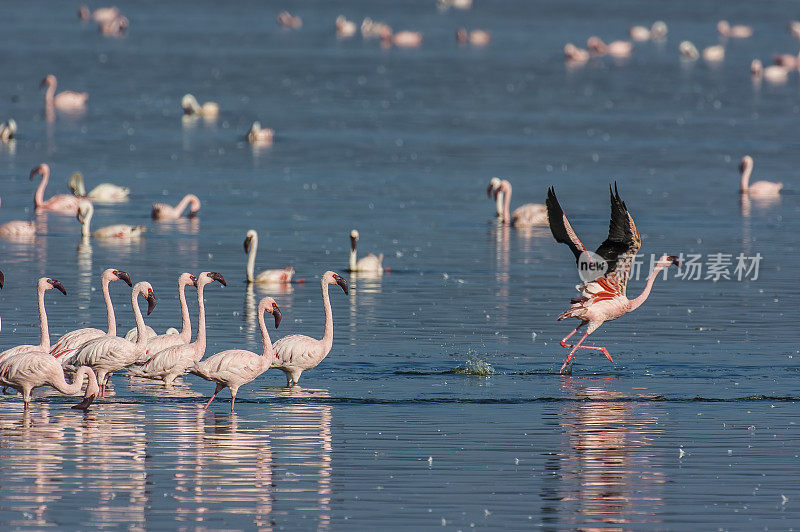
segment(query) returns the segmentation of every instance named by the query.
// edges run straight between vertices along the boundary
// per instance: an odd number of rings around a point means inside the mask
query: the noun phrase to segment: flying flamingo
[[[64,370],[55,358],[45,351],[41,350],[33,350],[24,352],[17,352],[0,359],[0,385],[13,388],[22,393],[25,408],[29,407],[32,389],[43,386],[50,386],[65,395],[73,395],[81,391],[84,376],[88,377],[88,382],[83,401],[71,408],[86,410],[99,392],[97,380],[90,367],[83,366],[77,370],[71,385],[67,383],[64,374]]]
[[[54,279],[43,277],[38,280],[37,285],[38,304],[40,323],[40,344],[36,345],[20,345],[7,350],[0,353],[0,362],[6,357],[18,353],[33,351],[50,351],[50,342],[48,321],[46,313],[44,297],[46,291],[54,288],[66,295],[66,291],[63,285],[60,281]]]
[[[378,274],[383,274],[383,269],[382,265],[383,253],[377,256],[371,253],[357,261],[356,244],[359,238],[359,232],[353,228],[350,233],[351,249],[349,259],[349,272],[362,272]]]
[[[525,204],[510,212],[510,206],[512,191],[512,186],[508,180],[504,180],[494,177],[490,181],[487,191],[488,195],[494,194],[497,210],[502,222],[518,228],[539,225],[547,225],[547,214],[545,205],[539,204]]]
[[[195,216],[201,207],[201,203],[198,197],[193,194],[187,194],[175,207],[162,203],[154,203],[152,207],[152,211],[151,215],[154,220],[165,221],[178,220],[182,215],[184,210],[191,204],[189,215],[190,218]]]
[[[585,339],[605,322],[616,319],[636,309],[644,303],[660,270],[674,264],[680,268],[678,257],[665,255],[661,256],[649,277],[642,293],[632,301],[626,297],[626,288],[633,261],[641,245],[641,239],[633,220],[615,188],[611,193],[611,217],[608,237],[592,256],[575,234],[556,197],[552,187],[548,189],[547,206],[550,227],[555,240],[568,245],[578,261],[582,258],[593,262],[602,259],[607,265],[606,273],[592,281],[576,286],[582,296],[571,300],[572,306],[558,317],[558,322],[573,316],[582,322],[561,341],[562,347],[572,348],[560,370],[561,374],[570,363],[574,354],[579,348],[600,351],[613,363],[612,357],[605,347],[589,346],[582,345]],[[588,323],[587,331],[576,344],[570,345],[565,342]]]
[[[129,274],[125,271],[109,268],[102,273],[101,280],[101,285],[107,313],[107,332],[94,328],[84,328],[71,331],[62,336],[52,347],[50,350],[51,355],[62,360],[69,360],[69,355],[84,343],[92,339],[107,335],[112,336],[116,336],[116,322],[115,315],[109,289],[109,282],[121,280],[125,282],[128,286],[133,286]]]
[[[66,112],[77,112],[85,110],[88,93],[84,92],[64,91],[56,94],[57,79],[53,74],[48,74],[41,83],[40,87],[48,86],[45,95],[45,106],[48,111],[56,110]]]
[[[743,157],[739,168],[741,173],[740,193],[748,195],[755,198],[774,198],[779,196],[780,192],[783,187],[783,183],[778,183],[766,181],[758,181],[752,184],[749,184],[750,177],[753,169],[754,162],[751,156],[747,155]]]
[[[345,294],[349,294],[349,285],[345,279],[333,271],[326,271],[322,277],[321,282],[324,316],[324,331],[323,338],[319,340],[303,335],[291,335],[278,340],[274,345],[276,355],[272,365],[285,373],[288,387],[296,385],[303,371],[316,367],[328,354],[332,348],[333,336],[333,322],[331,306],[329,296],[329,285],[339,285],[343,290]]]
[[[49,180],[50,172],[49,164],[43,163],[31,169],[30,176],[31,181],[36,175],[41,175],[42,179],[36,190],[34,198],[35,212],[48,211],[66,215],[76,215],[78,211],[78,206],[80,199],[72,195],[64,194],[56,195],[45,201],[44,198],[44,192]]]
[[[165,386],[170,387],[176,378],[186,374],[191,367],[201,360],[205,352],[206,344],[206,334],[205,311],[203,296],[204,286],[215,281],[226,287],[226,283],[222,275],[216,272],[202,272],[197,278],[196,284],[198,292],[198,299],[199,311],[197,336],[194,343],[173,346],[152,355],[144,365],[131,368],[131,373],[137,376],[160,380],[163,380]]]
[[[270,297],[265,297],[259,302],[258,311],[258,320],[262,337],[263,353],[259,355],[250,351],[239,349],[222,351],[197,363],[191,368],[190,372],[216,384],[216,390],[203,408],[207,409],[218,393],[227,386],[231,391],[231,413],[233,413],[235,400],[239,387],[252,381],[269,369],[274,358],[274,351],[264,319],[264,313],[268,312],[273,315],[276,329],[279,325],[282,315],[274,299]]]
[[[246,233],[246,237],[243,244],[245,252],[249,254],[246,269],[247,283],[272,284],[285,284],[290,283],[295,272],[294,268],[290,266],[282,269],[270,269],[262,271],[258,275],[254,275],[254,267],[258,244],[258,235],[256,231],[252,229]]]
[[[81,233],[84,238],[91,236],[95,238],[104,239],[134,240],[139,239],[146,229],[143,225],[134,226],[123,224],[117,224],[100,228],[91,233],[90,228],[90,222],[94,212],[94,208],[91,202],[85,199],[81,199],[79,204],[78,211],[76,218],[82,225]]]
[[[137,302],[138,296],[143,296],[148,302],[148,315],[154,310],[157,301],[151,285],[146,282],[139,282],[132,288],[131,301],[139,336],[135,343],[120,337],[106,335],[90,340],[79,347],[69,361],[69,366],[76,367],[86,365],[91,367],[95,372],[100,388],[100,397],[105,396],[106,380],[107,376],[132,364],[146,351],[149,337],[145,333],[145,323]]]
[[[150,360],[152,354],[155,354],[169,347],[179,345],[188,344],[191,339],[191,328],[190,317],[188,307],[186,300],[185,291],[185,286],[197,286],[197,280],[195,276],[189,273],[182,273],[178,280],[178,287],[182,324],[182,328],[180,332],[175,329],[171,328],[165,334],[149,337],[148,342],[147,350],[137,362],[137,364],[143,364]],[[132,341],[137,341],[138,335],[134,334],[129,339]],[[136,328],[132,332],[137,333]],[[176,333],[170,333],[173,329]]]
[[[109,183],[101,183],[86,194],[83,175],[79,172],[74,172],[69,180],[68,185],[73,194],[78,197],[84,197],[96,202],[105,203],[119,203],[128,201],[130,192],[129,188],[116,185]]]
[[[32,238],[36,236],[36,227],[34,222],[30,221],[13,220],[0,225],[0,237],[13,239],[20,238],[24,239],[27,238]]]

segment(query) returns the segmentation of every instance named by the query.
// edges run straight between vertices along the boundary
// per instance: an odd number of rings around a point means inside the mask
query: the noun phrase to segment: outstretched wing
[[[605,277],[614,278],[622,295],[626,295],[626,286],[634,258],[641,246],[640,236],[632,218],[629,213],[625,204],[620,198],[615,181],[613,191],[609,185],[610,192],[611,214],[608,237],[595,252],[607,261],[608,267]]]
[[[551,231],[556,241],[568,245],[575,256],[576,262],[580,256],[586,249],[582,242],[578,239],[556,197],[553,187],[549,187],[546,202],[548,220]]]

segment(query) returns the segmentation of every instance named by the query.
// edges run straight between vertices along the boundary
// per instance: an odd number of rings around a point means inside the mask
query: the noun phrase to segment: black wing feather
[[[620,256],[628,252],[635,246],[638,252],[639,239],[638,234],[634,234],[635,228],[626,206],[620,197],[615,182],[613,191],[609,184],[610,194],[611,214],[608,237],[597,249],[596,253],[608,262],[608,272],[615,271]]]
[[[576,262],[585,248],[573,231],[556,197],[553,187],[549,187],[546,202],[548,220],[551,231],[556,241],[568,245],[575,256]]]

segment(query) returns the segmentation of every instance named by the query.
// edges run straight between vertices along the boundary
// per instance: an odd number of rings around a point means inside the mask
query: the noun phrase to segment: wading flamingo
[[[512,191],[512,186],[508,180],[501,180],[495,177],[491,179],[486,193],[490,195],[494,194],[497,210],[502,222],[518,228],[523,227],[529,227],[539,225],[547,225],[547,217],[546,206],[541,204],[525,204],[510,212],[510,206]]]
[[[89,96],[86,92],[63,91],[56,94],[57,79],[53,74],[48,74],[41,83],[40,87],[47,87],[45,95],[45,105],[46,109],[51,111],[54,109],[65,112],[76,112],[85,110],[86,106],[86,102]]]
[[[25,352],[18,352],[0,359],[0,385],[13,388],[22,393],[25,408],[29,407],[32,389],[43,386],[49,386],[66,395],[74,395],[80,392],[83,384],[84,376],[88,377],[88,382],[83,401],[71,408],[86,410],[99,392],[97,380],[91,368],[84,366],[78,369],[74,376],[72,384],[67,383],[64,374],[64,370],[57,360],[44,350],[33,350]]]
[[[288,388],[296,385],[303,371],[316,367],[328,354],[332,348],[333,336],[333,321],[329,293],[329,285],[339,285],[345,294],[349,294],[349,285],[345,279],[333,271],[326,271],[321,280],[321,284],[324,316],[324,331],[323,338],[319,340],[303,335],[290,335],[279,340],[274,344],[275,356],[272,366],[284,372],[286,376]]]
[[[263,351],[261,355],[247,350],[238,349],[222,351],[197,363],[190,369],[191,373],[197,375],[206,380],[216,383],[216,389],[204,408],[208,408],[218,393],[226,387],[231,389],[231,403],[230,412],[234,413],[234,404],[239,387],[252,381],[269,369],[274,358],[274,351],[264,319],[264,313],[268,312],[273,315],[276,329],[278,327],[282,317],[279,309],[274,299],[270,297],[264,297],[258,304],[258,320],[261,332]]]
[[[371,253],[359,260],[357,258],[356,244],[359,239],[359,232],[353,228],[350,233],[351,248],[349,258],[349,272],[362,272],[378,274],[383,274],[383,269],[382,265],[383,253],[377,256]]]
[[[744,25],[735,25],[731,26],[727,20],[720,20],[717,25],[717,28],[720,35],[724,37],[741,38],[748,38],[753,35],[753,31],[752,27]]]
[[[50,342],[48,321],[45,308],[45,292],[53,288],[57,289],[66,295],[66,291],[63,285],[60,281],[54,279],[43,277],[38,280],[37,285],[38,306],[40,323],[40,344],[36,345],[19,345],[0,353],[0,362],[6,357],[18,353],[33,351],[42,351],[50,353]]]
[[[588,51],[584,49],[578,47],[571,43],[567,43],[564,48],[565,57],[568,63],[573,64],[579,64],[586,63],[590,59],[590,55]]]
[[[69,361],[69,365],[76,368],[85,365],[91,367],[95,373],[100,387],[100,397],[105,396],[106,377],[134,363],[147,350],[148,337],[145,333],[145,326],[141,311],[138,305],[138,296],[144,297],[148,302],[148,315],[154,310],[157,301],[151,285],[146,282],[139,282],[132,288],[131,302],[139,335],[137,342],[135,343],[119,337],[106,335],[90,340],[79,347]]]
[[[101,183],[95,187],[87,194],[85,188],[83,175],[79,172],[74,172],[69,180],[68,185],[73,194],[78,197],[84,197],[96,202],[107,203],[119,203],[128,201],[130,192],[129,188],[116,185],[109,183]]]
[[[560,370],[561,374],[570,363],[578,348],[600,351],[613,363],[612,357],[605,347],[589,346],[582,345],[585,339],[605,322],[616,319],[636,309],[643,304],[648,297],[657,275],[662,269],[674,265],[681,267],[677,257],[665,255],[661,256],[649,277],[642,293],[632,301],[626,297],[626,288],[633,261],[641,245],[641,239],[633,220],[614,186],[611,196],[611,217],[608,237],[596,251],[594,255],[590,255],[573,230],[556,197],[553,188],[549,188],[546,202],[551,231],[556,241],[568,245],[578,261],[582,258],[593,263],[602,259],[607,264],[606,274],[576,287],[582,296],[571,300],[572,306],[558,317],[558,322],[573,316],[582,322],[561,341],[562,347],[572,348]],[[587,331],[576,344],[570,345],[565,342],[588,323]]]
[[[388,48],[394,46],[403,48],[418,47],[422,44],[423,36],[421,32],[405,31],[400,31],[393,34],[392,30],[387,26],[382,29],[381,36],[382,41],[381,44],[384,48]]]
[[[80,199],[72,195],[64,194],[55,195],[45,201],[44,198],[44,192],[49,180],[50,172],[49,164],[43,163],[31,169],[30,176],[31,181],[35,176],[41,175],[42,179],[36,190],[34,198],[34,203],[36,212],[48,211],[66,215],[76,215],[78,211],[78,206]]]
[[[9,119],[7,122],[0,124],[0,141],[7,142],[13,140],[18,130],[17,122],[13,119]]]
[[[682,41],[679,45],[679,51],[684,58],[691,60],[696,60],[700,57],[700,53],[696,47],[692,42],[688,41]]]
[[[779,196],[780,192],[783,187],[783,183],[778,183],[766,181],[758,181],[752,184],[749,184],[750,177],[754,166],[753,158],[748,155],[743,157],[739,167],[741,174],[740,193],[747,194],[751,197],[756,198],[774,198]]]
[[[165,387],[171,386],[176,378],[185,375],[195,364],[201,360],[205,352],[206,344],[206,333],[205,310],[203,296],[204,286],[215,281],[226,287],[226,283],[222,275],[216,272],[203,272],[198,275],[196,283],[198,294],[199,315],[198,320],[198,330],[194,343],[173,346],[159,352],[151,355],[150,359],[142,365],[131,368],[131,374],[141,377],[163,380]]]
[[[630,27],[629,34],[633,42],[634,41],[641,42],[651,40],[651,32],[649,28],[639,25]]]
[[[216,118],[219,113],[219,105],[215,102],[210,101],[202,104],[202,107],[192,94],[187,94],[182,97],[181,106],[186,115],[195,115],[207,118]]]
[[[185,286],[191,286],[196,287],[196,277],[190,273],[182,273],[178,280],[178,289],[181,314],[182,328],[180,332],[171,327],[165,334],[149,337],[148,342],[147,350],[137,362],[137,364],[143,364],[150,360],[151,356],[167,348],[177,345],[188,344],[191,339],[191,329],[190,316],[185,294]],[[133,333],[129,339],[134,342],[139,338],[136,329],[132,329]]]
[[[12,239],[29,239],[35,237],[36,233],[36,227],[34,222],[30,221],[13,220],[0,225],[0,237]]]
[[[774,54],[774,64],[780,66],[784,67],[789,70],[797,68],[800,66],[800,52],[798,55],[784,54]]]
[[[274,130],[270,128],[262,128],[260,122],[255,121],[248,132],[247,139],[250,144],[264,146],[272,145],[274,138]]]
[[[68,360],[70,356],[75,350],[86,342],[92,339],[107,335],[115,337],[117,328],[114,309],[109,290],[109,283],[113,281],[124,281],[128,286],[132,286],[131,278],[127,272],[110,268],[103,272],[101,279],[102,292],[107,312],[107,333],[97,328],[84,328],[71,331],[62,336],[50,349],[50,354],[61,361]]]
[[[339,15],[335,21],[336,35],[340,38],[348,38],[353,36],[357,31],[357,26],[355,22],[348,20],[344,15]]]
[[[81,5],[78,10],[78,17],[83,21],[93,20],[95,22],[99,23],[109,21],[119,17],[121,14],[117,7],[108,7],[98,8],[93,12],[85,5]]]
[[[725,54],[725,48],[721,45],[716,45],[705,48],[702,52],[702,55],[704,60],[708,62],[719,62],[724,60]]]
[[[485,46],[490,42],[491,38],[489,32],[482,30],[476,30],[468,31],[464,28],[459,28],[456,33],[457,42],[461,44],[469,44],[473,46]]]
[[[661,21],[655,21],[651,27],[650,31],[652,40],[664,40],[668,32],[668,28],[665,22]]]
[[[302,21],[301,17],[293,15],[287,11],[281,11],[277,17],[277,21],[281,26],[292,29],[297,29],[302,27]]]
[[[631,55],[633,48],[633,44],[629,41],[613,41],[607,44],[603,42],[598,36],[592,36],[587,41],[587,48],[592,52],[598,55],[608,55],[619,58],[629,57]]]
[[[83,199],[79,202],[78,212],[76,218],[82,225],[81,233],[84,238],[91,236],[95,238],[102,239],[134,240],[139,239],[146,230],[145,225],[134,226],[123,224],[117,224],[100,228],[91,233],[90,228],[90,222],[94,212],[94,207],[90,201]]]
[[[193,194],[187,194],[175,207],[162,203],[154,203],[152,207],[151,217],[155,220],[164,221],[176,220],[180,218],[187,206],[191,205],[189,213],[190,218],[194,217],[200,209],[201,203],[198,197]]]
[[[129,20],[124,16],[120,16],[110,20],[99,23],[99,30],[102,35],[119,37],[125,34],[129,26]]]
[[[248,256],[246,271],[247,283],[270,284],[285,284],[290,283],[295,272],[294,268],[290,266],[282,269],[271,269],[262,271],[258,275],[254,275],[254,267],[258,244],[258,235],[256,231],[252,229],[246,233],[246,237],[244,241],[244,249]]]
[[[788,81],[789,68],[778,65],[771,65],[764,68],[761,61],[755,58],[751,63],[751,71],[754,81],[759,82],[762,78],[773,84],[782,84]]]

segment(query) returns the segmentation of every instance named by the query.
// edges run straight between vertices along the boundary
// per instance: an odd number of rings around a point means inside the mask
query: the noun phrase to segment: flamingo
[[[684,58],[691,60],[696,60],[700,57],[700,53],[696,47],[692,42],[688,41],[682,41],[679,46],[679,51]]]
[[[102,183],[96,186],[87,195],[85,188],[83,175],[79,172],[74,172],[69,180],[68,185],[73,194],[77,197],[84,197],[96,202],[105,203],[119,203],[128,201],[130,192],[129,188],[116,185],[109,183]]]
[[[720,20],[717,25],[717,28],[720,35],[724,37],[741,38],[748,38],[753,35],[753,31],[752,27],[744,25],[735,25],[731,26],[727,20]]]
[[[750,177],[754,166],[753,158],[746,154],[742,159],[739,168],[741,174],[740,193],[749,195],[751,197],[759,198],[777,197],[780,193],[783,187],[783,183],[778,182],[758,181],[752,184],[749,184]]]
[[[598,36],[592,36],[587,41],[587,48],[598,55],[605,55],[607,54],[619,58],[629,57],[632,53],[633,45],[630,41],[613,41],[607,44],[603,42]]]
[[[71,331],[65,334],[54,344],[50,350],[52,356],[64,361],[69,359],[69,355],[86,342],[92,339],[107,335],[110,336],[116,336],[116,322],[114,309],[109,290],[109,283],[115,281],[124,281],[128,286],[132,286],[131,278],[127,272],[120,270],[109,268],[104,271],[101,277],[101,285],[107,313],[107,332],[94,328],[84,328]]]
[[[215,102],[206,102],[201,106],[192,94],[187,94],[182,97],[181,105],[186,115],[197,115],[209,118],[214,118],[218,116],[219,112],[219,105]]]
[[[328,354],[332,348],[333,336],[333,321],[329,293],[329,285],[339,285],[345,294],[349,294],[349,286],[346,280],[338,274],[332,271],[327,271],[322,275],[321,283],[324,317],[324,337],[320,340],[303,335],[291,335],[278,340],[274,345],[276,356],[271,366],[283,371],[286,377],[288,388],[296,385],[303,371],[316,367]]]
[[[719,62],[724,60],[725,54],[725,48],[721,45],[716,45],[705,48],[702,53],[703,59],[708,62]]]
[[[99,23],[112,20],[119,17],[121,14],[117,7],[105,7],[96,9],[94,12],[90,11],[87,5],[81,5],[78,10],[78,16],[83,21],[93,20],[95,22]]]
[[[350,233],[350,238],[351,246],[348,272],[363,272],[381,274],[383,273],[382,260],[384,255],[381,254],[377,256],[371,253],[357,261],[356,244],[359,238],[359,232],[353,228]]]
[[[283,11],[278,14],[277,19],[278,22],[281,26],[292,29],[297,29],[302,27],[302,19],[298,16],[293,15],[287,11]]]
[[[17,122],[13,119],[10,119],[6,122],[0,124],[0,141],[7,142],[13,140],[18,130]]]
[[[362,37],[366,39],[375,38],[379,38],[388,31],[388,33],[391,33],[391,29],[387,24],[380,22],[374,22],[371,18],[367,17],[362,20],[361,29]]]
[[[487,194],[494,194],[497,210],[502,222],[518,228],[540,225],[547,225],[547,215],[545,205],[539,204],[525,204],[510,212],[510,204],[512,192],[512,186],[508,180],[501,180],[495,177],[491,179],[487,190]]]
[[[162,203],[154,203],[152,207],[152,211],[151,215],[154,220],[167,221],[176,220],[180,218],[187,206],[191,205],[189,216],[190,218],[195,217],[201,206],[201,202],[195,194],[187,194],[175,207]]]
[[[784,67],[789,70],[797,68],[800,66],[800,52],[798,55],[784,54],[774,54],[774,64],[780,66]]]
[[[31,400],[31,393],[34,388],[45,386],[50,386],[65,395],[73,395],[81,391],[84,376],[88,377],[88,385],[85,392],[83,401],[71,408],[86,410],[99,392],[97,380],[90,367],[83,366],[78,369],[71,384],[67,383],[64,374],[64,370],[58,362],[46,351],[38,349],[24,352],[17,352],[0,359],[0,385],[13,388],[22,393],[25,408],[28,408]]]
[[[35,209],[37,212],[44,211],[48,211],[66,215],[76,215],[78,211],[78,205],[80,200],[73,195],[63,194],[56,195],[45,201],[44,198],[44,192],[49,180],[50,172],[49,164],[43,163],[31,169],[30,176],[31,181],[36,175],[41,175],[42,179],[35,193],[34,200]]]
[[[798,38],[800,39],[800,22],[798,21],[790,21],[788,26],[790,32],[793,37]]]
[[[590,59],[590,55],[588,51],[584,49],[578,47],[571,43],[567,43],[564,48],[564,53],[567,61],[573,64],[579,64],[586,63]]]
[[[129,26],[129,20],[124,16],[119,16],[110,20],[101,22],[99,24],[99,30],[102,35],[118,37],[123,36],[126,32]]]
[[[270,128],[262,128],[260,122],[255,121],[248,132],[247,139],[250,144],[265,146],[272,145],[274,137],[274,130]]]
[[[40,344],[36,345],[19,345],[4,351],[0,353],[0,361],[11,355],[31,351],[42,351],[49,352],[50,348],[50,342],[48,321],[45,308],[44,296],[46,291],[54,288],[66,295],[66,289],[60,281],[54,279],[43,277],[38,280],[37,285],[38,304],[40,323]]]
[[[639,25],[635,26],[632,26],[629,31],[629,34],[632,40],[640,42],[647,41],[651,39],[651,30],[644,26]]]
[[[215,281],[226,287],[226,283],[222,275],[216,272],[202,272],[197,278],[196,284],[198,292],[198,299],[199,311],[197,336],[194,343],[173,346],[152,355],[143,365],[132,368],[131,374],[138,376],[159,380],[163,380],[165,386],[170,387],[176,378],[185,374],[203,357],[206,346],[206,334],[205,311],[203,296],[204,286]]]
[[[13,220],[0,225],[0,237],[12,239],[30,239],[36,236],[36,227],[34,222],[30,221]]]
[[[40,87],[47,87],[45,95],[45,108],[51,111],[54,109],[65,112],[74,112],[86,110],[86,102],[89,96],[87,92],[62,91],[56,95],[57,80],[54,75],[48,74],[41,83]]]
[[[282,269],[271,269],[262,271],[256,277],[254,274],[254,267],[258,244],[258,235],[256,231],[252,229],[246,233],[246,237],[244,241],[244,251],[249,254],[246,269],[247,283],[272,284],[286,284],[291,283],[295,271],[293,267],[289,266]]]
[[[336,33],[337,37],[342,38],[347,38],[351,37],[356,34],[357,28],[356,23],[347,19],[344,15],[339,15],[336,19],[335,23]]]
[[[185,286],[196,286],[197,278],[190,273],[183,273],[179,276],[178,283],[179,300],[181,312],[182,328],[180,332],[171,327],[164,335],[155,335],[148,338],[148,345],[145,354],[137,360],[137,364],[144,364],[152,357],[150,356],[172,346],[179,345],[188,344],[191,339],[191,325],[189,312],[185,294]],[[136,329],[132,329],[133,335],[129,339],[135,342],[138,337]]]
[[[78,212],[76,218],[82,225],[81,233],[84,238],[91,236],[95,238],[102,239],[138,240],[147,229],[143,225],[134,226],[123,224],[117,224],[100,228],[91,233],[90,228],[90,222],[94,212],[94,206],[87,199],[81,199],[79,205]]]
[[[131,297],[131,302],[136,322],[139,337],[135,343],[120,337],[105,335],[88,341],[78,348],[67,364],[73,367],[90,366],[96,374],[100,389],[100,397],[105,396],[106,380],[107,376],[132,364],[147,350],[148,336],[145,332],[145,323],[140,309],[137,302],[138,296],[144,297],[148,302],[148,315],[154,310],[157,301],[151,285],[146,282],[140,282],[133,286]]]
[[[649,277],[642,293],[632,301],[626,297],[626,288],[633,261],[641,245],[641,240],[635,224],[619,194],[615,183],[614,191],[610,189],[611,201],[611,217],[608,237],[592,256],[575,234],[557,199],[553,188],[549,187],[546,203],[550,228],[556,241],[568,245],[575,256],[576,260],[605,261],[607,268],[605,274],[576,287],[581,294],[579,298],[572,299],[570,308],[558,317],[558,322],[574,316],[581,323],[561,340],[561,347],[572,348],[560,370],[561,374],[570,363],[574,354],[579,348],[600,351],[613,363],[612,357],[605,347],[581,345],[585,339],[605,322],[616,319],[636,309],[643,304],[648,297],[657,275],[662,269],[674,265],[681,267],[677,257],[664,254],[660,257]],[[576,344],[570,345],[566,343],[569,338],[588,323],[587,331]]]
[[[784,84],[788,79],[789,70],[787,67],[778,65],[770,65],[765,68],[759,59],[754,59],[751,63],[751,71],[754,81],[760,81],[762,78],[773,84]]]
[[[491,38],[489,32],[482,30],[476,30],[468,31],[464,28],[459,28],[456,33],[457,41],[461,44],[469,44],[475,46],[485,46],[490,42]]]
[[[393,33],[392,30],[387,26],[383,28],[381,33],[382,45],[387,48],[393,45],[394,46],[404,48],[417,47],[421,45],[423,40],[423,36],[421,32],[403,31]]]
[[[650,29],[651,35],[651,40],[664,40],[668,32],[668,28],[665,22],[659,20],[654,22]]]
[[[261,332],[263,350],[261,355],[247,350],[237,349],[221,351],[197,363],[190,369],[190,373],[197,375],[206,380],[216,383],[215,391],[203,409],[207,409],[218,393],[226,387],[231,389],[231,413],[234,413],[234,404],[239,387],[252,381],[269,369],[274,358],[275,354],[264,319],[264,313],[268,312],[273,315],[276,330],[280,324],[282,317],[281,313],[274,299],[267,296],[260,301],[258,307],[258,320]]]

